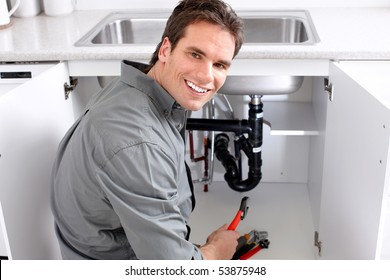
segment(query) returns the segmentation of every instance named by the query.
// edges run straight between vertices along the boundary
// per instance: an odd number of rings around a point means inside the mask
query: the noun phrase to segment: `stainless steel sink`
[[[319,42],[319,38],[317,34],[308,12],[304,10],[271,10],[265,11],[242,11],[237,13],[243,18],[244,24],[244,45],[312,45]],[[80,47],[106,47],[122,45],[126,44],[131,45],[156,45],[160,42],[169,14],[159,13],[127,13],[115,12],[110,14],[101,21],[74,44]],[[219,93],[239,95],[264,95],[287,94],[293,93],[299,89],[303,81],[303,77],[299,76],[228,76],[224,86]]]
[[[288,10],[286,11],[261,11],[245,12],[237,13],[243,18],[244,24],[244,33],[245,37],[244,44],[273,44],[277,45],[284,44],[292,45],[299,44],[315,44],[319,42],[317,34],[308,12],[304,10]],[[75,45],[78,46],[94,46],[111,45],[134,44],[147,44],[155,45],[160,41],[167,19],[169,15],[162,13],[127,13],[115,12],[110,14],[101,21],[81,38]]]
[[[228,76],[223,86],[219,91],[219,93],[230,95],[271,95],[290,94],[296,92],[301,86],[303,82],[304,78],[303,76],[275,75],[273,76]]]
[[[153,18],[149,19],[143,18],[138,19],[136,18],[124,18],[120,19],[116,19],[108,23],[95,35],[90,40],[91,44],[106,45],[133,44],[150,44],[157,45],[161,39],[167,19],[165,18]]]
[[[304,23],[301,19],[295,18],[271,18],[265,17],[263,18],[244,18],[244,25],[245,43],[252,43],[257,44],[261,43],[272,44],[292,44],[307,43],[311,43],[314,41],[309,40],[309,35],[306,27]]]

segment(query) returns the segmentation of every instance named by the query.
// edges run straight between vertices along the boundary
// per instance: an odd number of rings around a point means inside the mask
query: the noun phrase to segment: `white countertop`
[[[390,8],[308,8],[321,42],[315,45],[281,46],[271,45],[243,46],[237,58],[244,59],[301,59],[362,60],[385,60],[390,59],[390,33],[387,29],[390,25]],[[69,15],[60,17],[49,17],[43,14],[29,18],[18,18],[12,17],[11,26],[0,30],[0,61],[39,61],[62,60],[70,61],[87,60],[116,60],[123,59],[148,60],[156,46],[132,46],[128,45],[117,47],[75,47],[73,44],[111,11],[77,11]]]

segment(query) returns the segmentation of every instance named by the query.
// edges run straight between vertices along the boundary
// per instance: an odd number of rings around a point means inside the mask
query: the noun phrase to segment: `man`
[[[198,247],[188,241],[189,229],[187,222],[195,203],[190,177],[186,171],[184,135],[187,110],[198,110],[211,99],[225,81],[230,64],[242,45],[242,22],[230,7],[220,0],[182,0],[174,10],[167,23],[166,29],[147,69],[140,64],[128,62],[122,62],[121,78],[112,82],[91,100],[84,113],[68,132],[61,143],[53,170],[51,198],[57,233],[63,257],[69,259],[230,259],[235,251],[239,234],[234,231],[228,231],[225,225],[213,232],[203,246]]]

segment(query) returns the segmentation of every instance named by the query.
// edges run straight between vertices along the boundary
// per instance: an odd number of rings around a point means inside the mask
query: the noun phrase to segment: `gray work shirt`
[[[116,80],[94,97],[88,105],[86,111],[69,130],[60,144],[57,157],[53,168],[51,202],[56,224],[61,240],[68,248],[62,250],[63,257],[70,258],[65,253],[70,250],[85,258],[102,259],[203,259],[200,250],[186,239],[188,232],[186,225],[192,210],[192,195],[187,176],[185,163],[184,142],[180,132],[185,125],[186,113],[164,89],[151,78],[127,63],[122,62],[121,78]]]

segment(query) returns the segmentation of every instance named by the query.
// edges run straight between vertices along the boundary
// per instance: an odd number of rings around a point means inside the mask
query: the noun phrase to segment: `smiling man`
[[[228,31],[217,25],[202,21],[191,24],[187,27],[183,37],[179,41],[173,50],[169,37],[165,37],[159,49],[159,59],[147,74],[152,77],[183,107],[189,110],[195,111],[201,109],[205,103],[209,101],[223,84],[226,78],[228,69],[234,56],[235,46],[235,38]]]
[[[235,251],[239,234],[234,231],[228,231],[226,224],[211,233],[203,246],[198,247],[188,241],[190,230],[187,224],[191,212],[195,206],[190,173],[185,163],[185,152],[184,135],[187,112],[201,109],[214,95],[224,83],[230,64],[242,45],[242,22],[231,8],[220,0],[184,0],[179,3],[168,20],[163,36],[148,66],[126,61],[122,62],[121,77],[113,81],[90,101],[84,113],[69,130],[60,144],[57,157],[53,168],[51,202],[63,259],[230,259]]]

